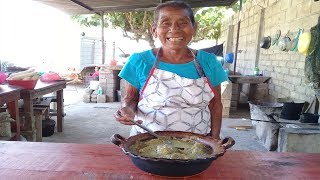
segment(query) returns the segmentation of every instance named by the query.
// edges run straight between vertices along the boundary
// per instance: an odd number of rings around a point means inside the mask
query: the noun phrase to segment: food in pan
[[[143,140],[137,140],[134,144],[130,146],[130,150],[135,154],[145,157],[154,158],[177,159],[185,160],[192,159],[204,158],[209,157],[207,156],[213,152],[212,148],[191,138],[181,138],[166,136],[158,138]]]

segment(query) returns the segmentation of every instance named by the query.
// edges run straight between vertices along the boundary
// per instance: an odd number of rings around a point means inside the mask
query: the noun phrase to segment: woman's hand
[[[123,107],[119,109],[114,113],[114,116],[118,122],[119,122],[126,125],[132,125],[134,124],[130,121],[134,119],[135,115],[135,113],[131,108],[127,107]]]

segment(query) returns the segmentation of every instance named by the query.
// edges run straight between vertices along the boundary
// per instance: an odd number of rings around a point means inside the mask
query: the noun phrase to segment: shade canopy
[[[122,11],[142,10],[145,9],[152,9],[161,3],[168,1],[169,0],[33,0],[45,4],[58,9],[71,15],[82,14],[90,14],[97,13],[99,14],[103,12]],[[186,0],[186,2],[194,8],[199,7],[225,6],[229,6],[234,4],[238,0]]]

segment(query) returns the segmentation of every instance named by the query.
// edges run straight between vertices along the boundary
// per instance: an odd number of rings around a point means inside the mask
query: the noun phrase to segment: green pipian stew
[[[169,136],[159,137],[161,138],[139,140],[132,144],[129,148],[132,153],[145,157],[154,158],[177,159],[185,160],[190,159],[206,158],[212,153],[213,149],[209,146],[199,142],[195,139],[189,137],[184,138],[180,138]],[[170,143],[166,142],[170,141]]]

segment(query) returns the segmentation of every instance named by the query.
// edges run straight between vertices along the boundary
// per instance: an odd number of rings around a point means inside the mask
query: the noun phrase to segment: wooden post
[[[57,131],[59,132],[63,132],[64,115],[64,109],[63,94],[63,90],[58,90],[57,93]]]
[[[101,31],[102,35],[101,33],[102,48],[102,64],[105,64],[105,45],[104,41],[105,43],[104,38],[104,14],[102,11],[100,15],[101,19],[101,29],[102,33]]]
[[[234,69],[233,71],[235,71],[232,73],[236,74],[236,68],[238,53],[239,40],[240,28],[240,23],[241,19],[240,19],[242,8],[242,0],[240,0],[239,14],[239,18],[237,27],[236,42],[235,54],[234,65]]]

